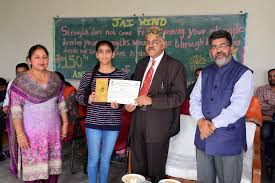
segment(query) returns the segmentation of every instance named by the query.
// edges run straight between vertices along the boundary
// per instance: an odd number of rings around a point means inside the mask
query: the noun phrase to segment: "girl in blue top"
[[[96,45],[96,57],[99,61],[92,71],[85,72],[81,80],[80,84],[79,89],[76,95],[76,99],[82,104],[87,105],[86,130],[86,134],[88,146],[88,171],[89,183],[96,183],[98,171],[98,163],[100,163],[99,168],[100,172],[99,177],[100,183],[108,183],[108,177],[111,157],[115,143],[119,134],[121,123],[121,109],[116,102],[108,103],[95,103],[95,94],[96,78],[123,79],[128,79],[127,75],[122,71],[116,68],[112,64],[112,60],[115,56],[114,47],[112,43],[104,40],[105,41],[99,41]]]

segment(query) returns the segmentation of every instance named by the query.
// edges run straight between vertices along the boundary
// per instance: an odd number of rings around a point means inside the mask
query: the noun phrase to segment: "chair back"
[[[71,86],[66,86],[64,90],[64,97],[66,105],[68,109],[67,115],[68,117],[69,124],[67,137],[62,140],[63,143],[66,143],[71,142],[74,137],[75,133],[74,131],[76,124],[78,121],[79,116],[78,103],[75,97],[76,91],[75,87]]]
[[[246,114],[246,121],[253,122],[258,125],[261,126],[262,126],[263,118],[262,112],[261,110],[261,106],[259,100],[256,96],[253,96],[250,103],[249,107]]]

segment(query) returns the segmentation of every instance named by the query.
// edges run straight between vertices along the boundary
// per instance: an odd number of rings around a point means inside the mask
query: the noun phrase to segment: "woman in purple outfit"
[[[19,177],[22,175],[24,182],[31,183],[56,183],[59,175],[62,169],[61,148],[61,139],[66,137],[68,128],[67,110],[64,99],[63,94],[64,85],[57,75],[57,74],[47,70],[49,61],[47,49],[41,45],[36,45],[30,48],[28,56],[28,61],[31,65],[31,69],[17,77],[12,83],[10,91],[10,111],[10,122],[8,126],[10,144],[11,166],[11,170],[14,175]]]

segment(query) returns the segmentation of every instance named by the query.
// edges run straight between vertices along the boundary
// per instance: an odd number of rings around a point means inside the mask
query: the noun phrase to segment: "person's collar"
[[[161,60],[164,54],[164,50],[159,56],[154,59],[156,62],[157,63],[159,63]],[[150,58],[150,62],[152,62],[153,58],[151,56]]]

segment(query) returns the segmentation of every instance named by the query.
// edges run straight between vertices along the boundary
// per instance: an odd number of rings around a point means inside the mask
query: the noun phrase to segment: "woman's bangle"
[[[63,122],[63,124],[69,124],[69,122]]]
[[[16,136],[19,137],[20,137],[24,135],[26,133],[24,132],[23,132],[18,135]]]

